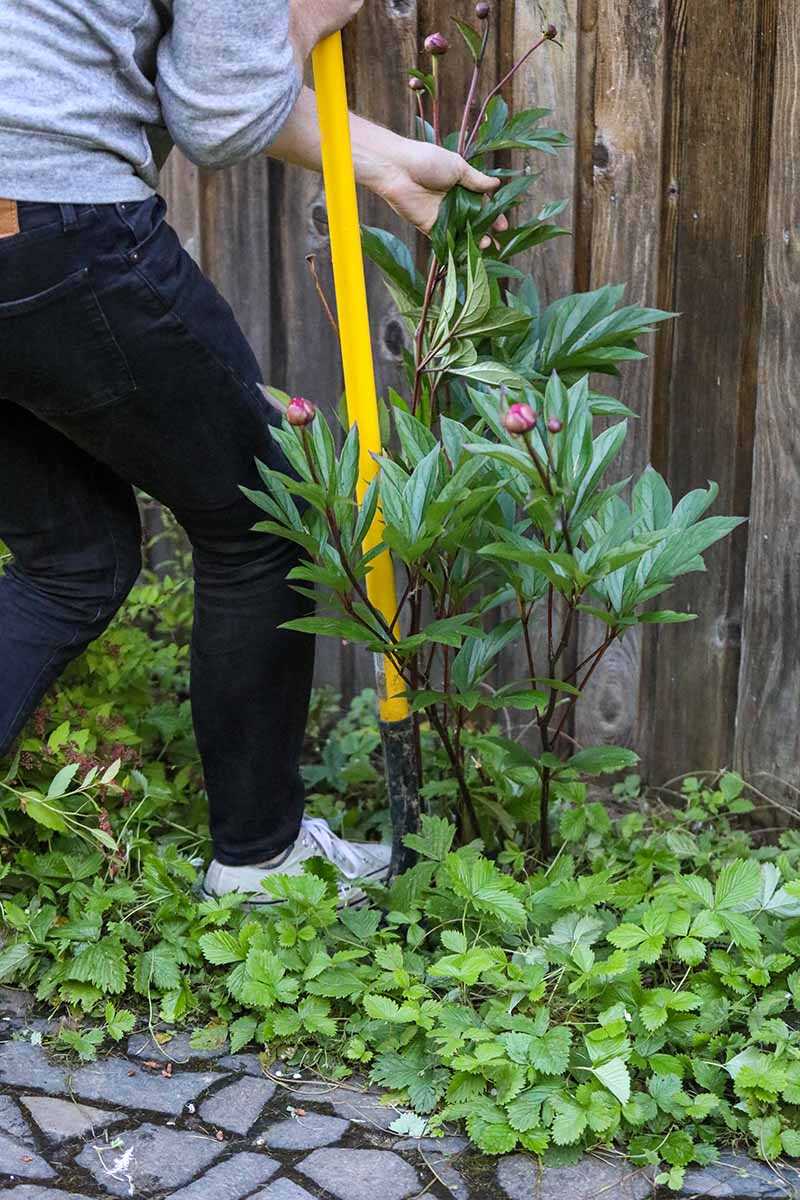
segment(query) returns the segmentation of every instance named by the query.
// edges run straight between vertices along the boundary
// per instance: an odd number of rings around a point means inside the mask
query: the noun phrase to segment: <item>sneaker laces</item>
[[[336,865],[344,868],[345,872],[356,876],[363,873],[363,863],[358,853],[351,844],[335,835],[326,821],[321,818],[305,817],[301,824],[301,838],[307,845],[314,843],[322,855]]]

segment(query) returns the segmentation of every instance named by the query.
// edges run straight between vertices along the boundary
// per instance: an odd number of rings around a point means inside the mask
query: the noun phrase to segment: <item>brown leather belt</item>
[[[9,199],[0,198],[0,238],[12,236],[20,232],[19,216],[17,202]]]

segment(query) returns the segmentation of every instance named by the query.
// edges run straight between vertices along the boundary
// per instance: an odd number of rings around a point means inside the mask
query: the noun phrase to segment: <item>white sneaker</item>
[[[335,866],[343,877],[338,886],[341,908],[356,904],[365,899],[365,891],[348,881],[363,880],[370,883],[381,883],[388,877],[391,863],[391,846],[379,843],[359,843],[349,842],[335,835],[325,820],[318,818],[304,818],[296,843],[282,856],[265,863],[242,866],[228,866],[213,860],[207,870],[202,887],[203,897],[213,899],[235,891],[249,894],[251,904],[266,905],[281,904],[262,891],[262,880],[271,875],[301,876],[305,861],[313,857],[323,857]]]

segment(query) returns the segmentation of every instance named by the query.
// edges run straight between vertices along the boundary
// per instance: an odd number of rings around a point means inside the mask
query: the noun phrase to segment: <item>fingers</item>
[[[487,175],[473,167],[465,159],[459,182],[469,190],[480,193],[490,193],[494,191],[500,186],[501,180]]]
[[[502,214],[493,222],[492,229],[495,233],[508,231],[509,223],[505,215]],[[483,250],[487,249],[493,245],[497,244],[491,236],[485,235],[479,243],[479,248]]]

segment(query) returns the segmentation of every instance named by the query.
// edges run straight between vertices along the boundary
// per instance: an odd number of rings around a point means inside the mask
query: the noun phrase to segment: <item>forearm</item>
[[[378,194],[384,194],[396,174],[405,167],[408,154],[408,140],[355,114],[350,115],[350,128],[354,163],[357,181]],[[304,87],[290,116],[266,151],[272,157],[317,171],[322,170],[321,143],[315,95],[311,88]]]

